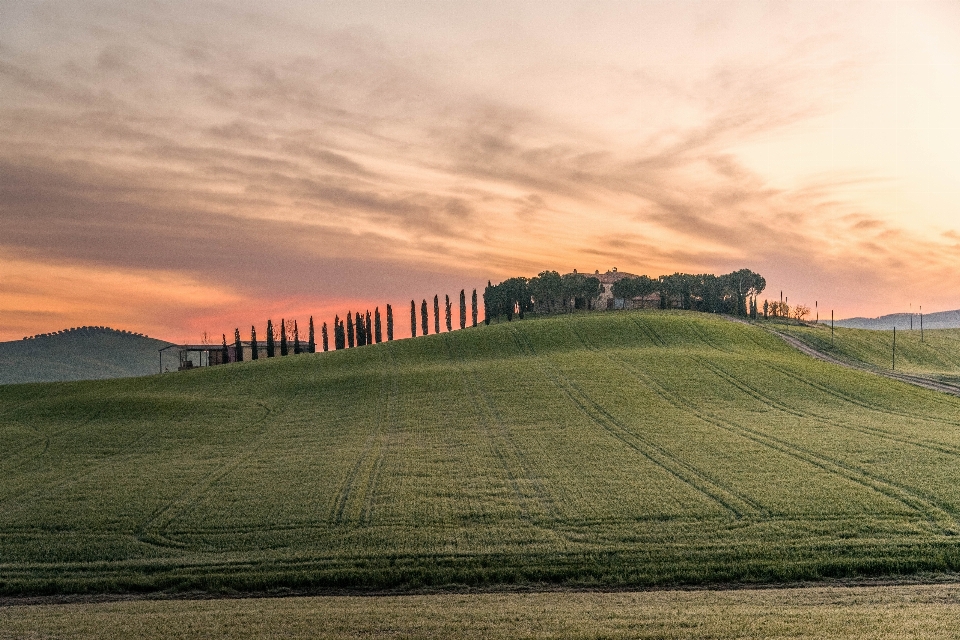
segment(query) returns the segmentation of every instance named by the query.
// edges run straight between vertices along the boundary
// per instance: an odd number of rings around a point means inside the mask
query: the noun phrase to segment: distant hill
[[[891,330],[895,325],[898,330],[907,330],[911,328],[911,315],[912,317],[912,328],[916,330],[920,329],[920,318],[918,313],[896,313],[873,318],[858,317],[835,321],[836,326],[861,329],[884,330]],[[960,328],[960,310],[954,310],[927,314],[923,315],[923,329],[949,329]]]
[[[10,342],[0,342],[0,384],[84,380],[129,377],[158,373],[158,350],[171,344],[139,334],[102,327],[79,327]]]

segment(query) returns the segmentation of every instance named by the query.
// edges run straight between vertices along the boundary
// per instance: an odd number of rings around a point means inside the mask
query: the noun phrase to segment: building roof
[[[624,278],[633,277],[639,277],[634,274],[626,272],[619,272],[615,267],[612,270],[602,273],[598,270],[592,275],[600,280],[601,284],[608,285],[613,284]]]

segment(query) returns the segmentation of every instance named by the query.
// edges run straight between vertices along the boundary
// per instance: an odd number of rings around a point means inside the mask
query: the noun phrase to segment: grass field
[[[711,638],[715,639],[800,638],[897,640],[960,638],[960,588],[956,585],[915,585],[878,587],[778,589],[720,591],[666,591],[605,593],[451,594],[383,597],[334,597],[113,602],[109,603],[0,607],[0,639],[60,638],[65,640],[141,638],[145,640],[175,637],[184,639],[307,638],[505,639],[634,639]]]
[[[960,399],[809,359],[761,329],[702,314],[678,312],[624,312],[516,322],[324,354],[294,356],[139,379],[0,387],[0,592],[7,594],[171,590],[249,591],[539,583],[616,586],[775,581],[952,570],[960,566]]]
[[[924,330],[922,338],[919,329],[897,331],[896,370],[905,373],[924,375],[952,382],[960,382],[960,329]],[[777,324],[772,326],[778,330],[798,338],[817,349],[844,360],[863,363],[881,369],[890,370],[893,365],[893,332],[859,329],[835,328],[832,341],[829,326],[802,326]]]

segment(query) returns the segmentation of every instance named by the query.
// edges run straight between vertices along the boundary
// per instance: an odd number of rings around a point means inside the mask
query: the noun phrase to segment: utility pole
[[[815,301],[816,319],[815,324],[819,324],[818,302],[819,301]]]
[[[924,340],[923,337],[923,323],[922,304],[920,307],[920,326],[921,338],[921,342],[922,344]]]
[[[831,310],[831,348],[833,348],[834,344],[834,312],[835,311]]]

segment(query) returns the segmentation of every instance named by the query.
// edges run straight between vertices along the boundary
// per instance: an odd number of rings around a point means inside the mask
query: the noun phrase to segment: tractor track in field
[[[779,401],[760,389],[750,384],[703,358],[699,357],[693,357],[699,364],[744,393],[749,395],[762,404],[778,411],[803,419],[810,419],[827,427],[843,429],[900,443],[924,448],[941,453],[960,456],[960,447],[934,441],[915,440],[910,438],[900,437],[893,433],[880,429],[848,425],[834,422],[827,416],[811,412],[805,412],[794,409]],[[906,415],[901,417],[915,417]]]
[[[389,364],[385,363],[385,368],[389,368],[389,389],[385,391],[377,415],[378,431],[382,432],[380,445],[377,449],[377,457],[369,475],[365,495],[364,505],[360,520],[365,526],[372,523],[377,494],[377,490],[383,465],[389,448],[394,440],[396,421],[392,418],[396,413],[395,405],[399,397],[399,385],[392,349],[380,350],[382,360],[384,351]],[[387,386],[385,377],[383,387]]]
[[[530,503],[534,502],[539,505],[541,511],[555,520],[561,520],[557,507],[557,501],[538,476],[530,474],[519,447],[510,435],[503,419],[486,392],[474,377],[465,375],[465,362],[462,352],[453,353],[450,346],[450,339],[446,338],[445,343],[451,359],[456,359],[462,384],[476,411],[482,428],[492,452],[499,462],[520,507],[523,519],[531,521]],[[533,489],[533,497],[521,488],[521,481]]]
[[[167,534],[167,530],[175,519],[184,513],[207,493],[215,483],[221,480],[259,452],[260,445],[247,449],[224,464],[220,465],[197,482],[193,483],[175,498],[156,510],[134,530],[134,534],[139,541],[159,547],[168,548],[184,548],[190,545],[171,539]],[[251,443],[261,439],[266,430],[268,419],[272,412],[266,404],[256,402],[265,412],[252,426],[259,426],[257,433],[252,437]]]
[[[602,353],[611,361],[618,364],[676,408],[691,414],[703,421],[821,469],[829,473],[873,490],[898,502],[912,511],[923,515],[945,533],[954,533],[958,523],[949,511],[916,492],[912,487],[905,487],[802,447],[781,438],[735,423],[686,403],[646,373],[626,362],[607,353]],[[705,336],[697,332],[708,346],[716,348]],[[600,353],[598,349],[587,344],[578,334],[585,346]]]
[[[547,378],[591,421],[606,431],[612,436],[682,483],[724,508],[738,519],[749,516],[764,515],[767,511],[755,502],[718,482],[698,469],[630,430],[591,398],[588,394],[555,367],[549,364],[540,356],[526,338],[511,328],[514,337],[521,349],[536,359]]]
[[[380,473],[380,468],[383,464],[384,451],[392,426],[387,407],[395,403],[398,390],[395,367],[391,367],[391,372],[384,371],[380,379],[380,396],[374,420],[374,427],[368,436],[356,461],[344,480],[331,509],[329,520],[335,524],[346,524],[349,519],[348,508],[351,500],[363,500],[363,506],[360,513],[360,522],[369,524],[373,505],[373,492]],[[367,481],[366,486],[357,488],[365,475]],[[355,497],[359,490],[364,493],[359,497]]]

